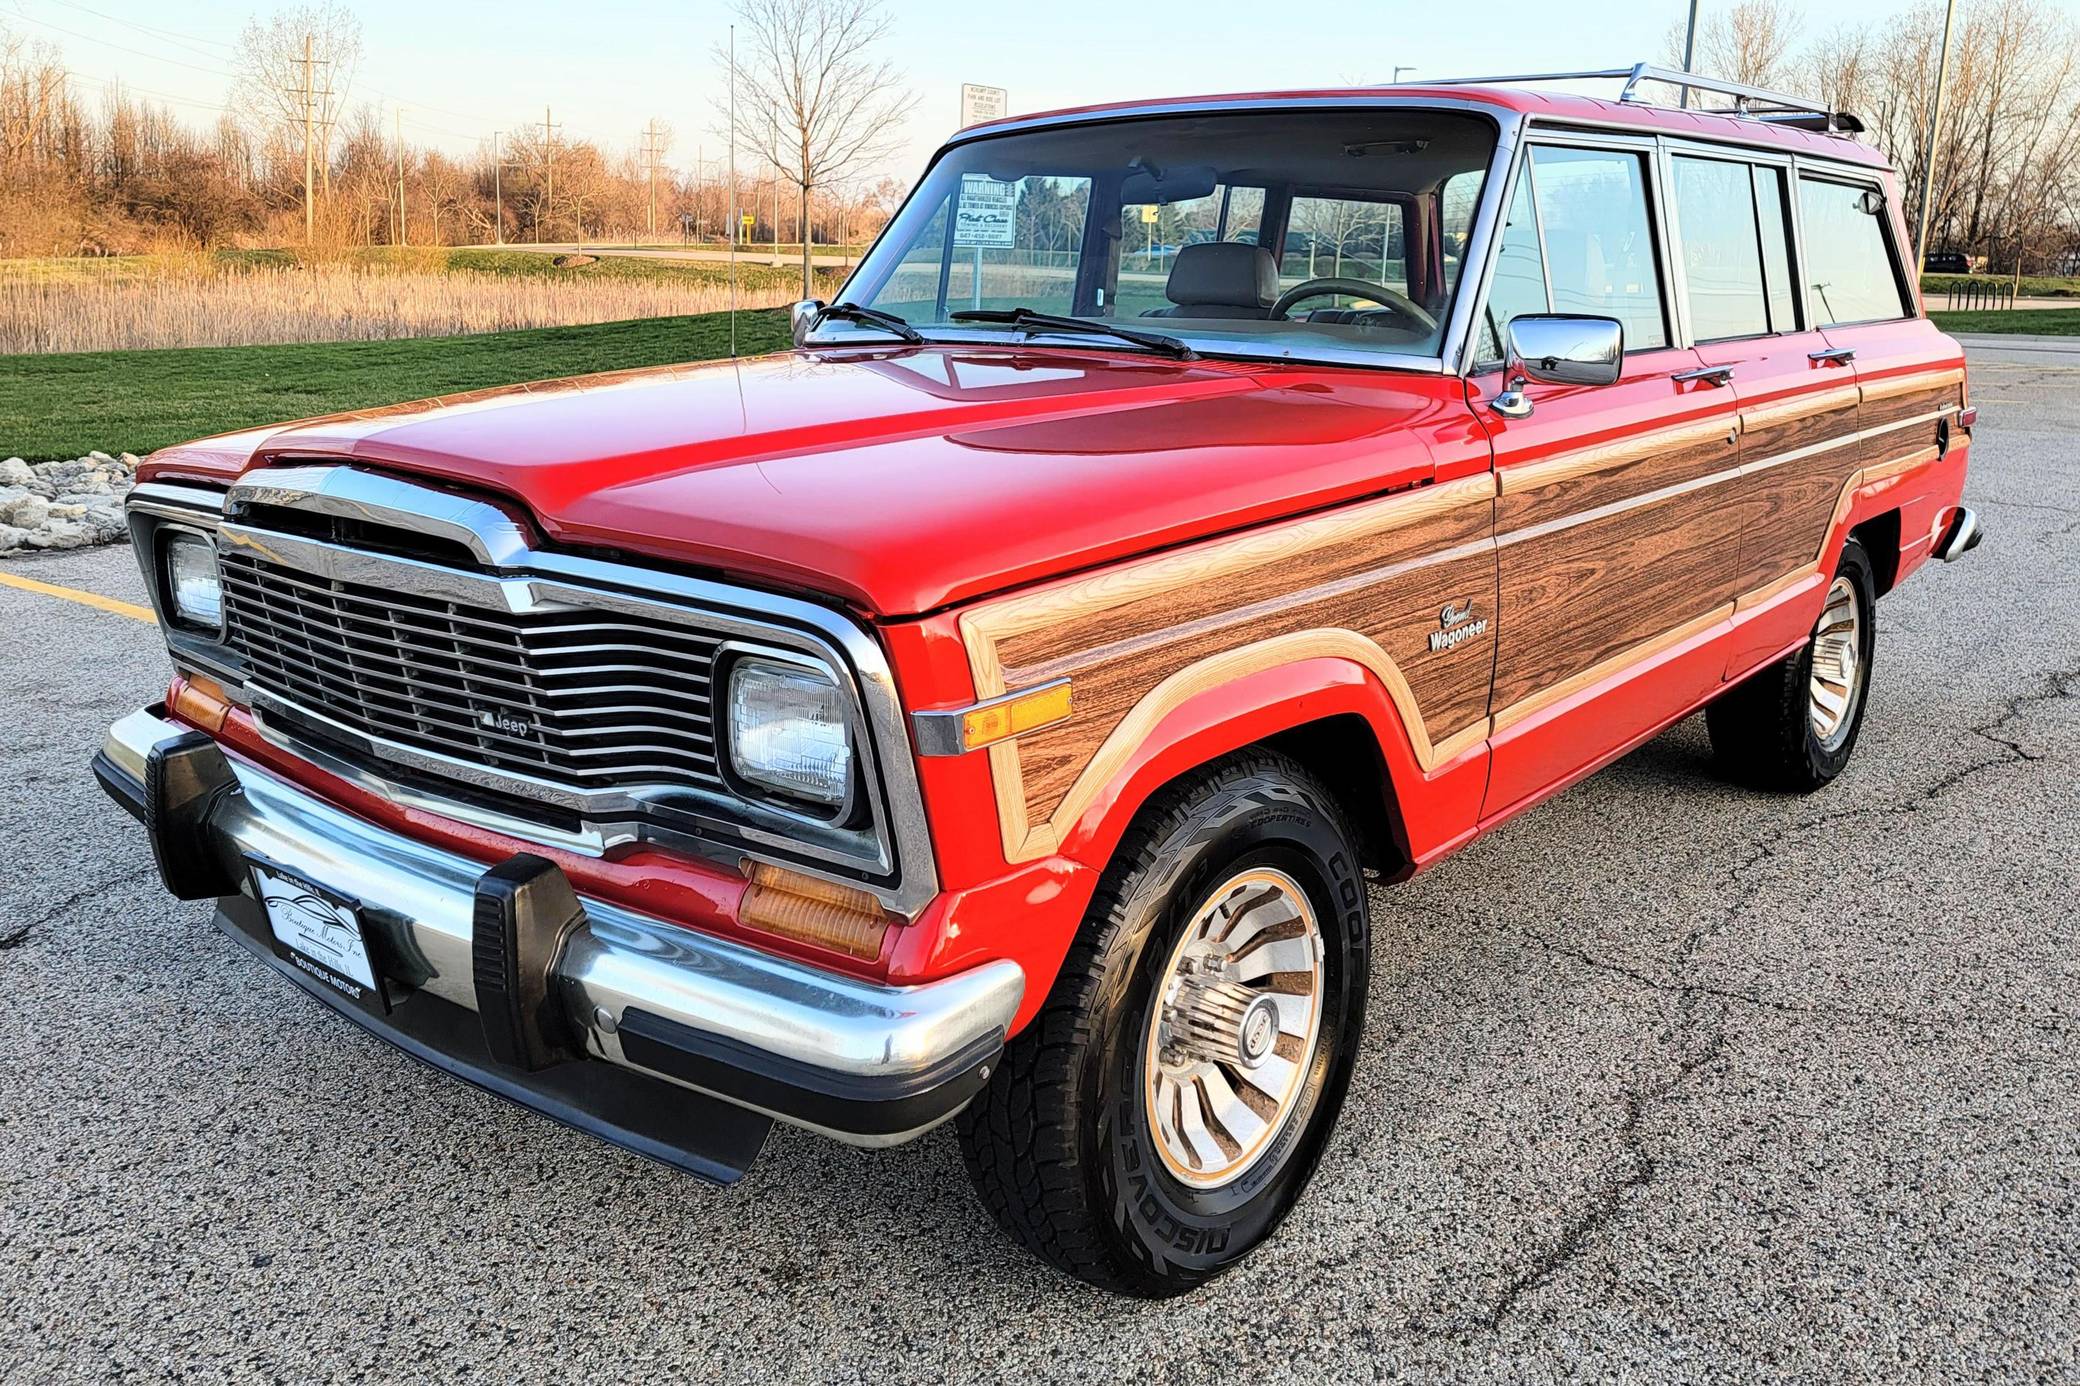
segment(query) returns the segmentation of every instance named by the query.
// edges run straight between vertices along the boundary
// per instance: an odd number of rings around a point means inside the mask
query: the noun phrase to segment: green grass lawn
[[[523,381],[722,357],[730,350],[727,313],[469,336],[405,340],[67,354],[0,356],[0,456],[40,461],[79,456],[91,450],[139,454],[199,436],[316,415]],[[738,314],[738,352],[750,355],[784,348],[789,336],[784,310],[765,310]]]
[[[1929,313],[1930,319],[1946,332],[2057,336],[2080,335],[2080,308],[1987,310],[1948,312],[1937,310]]]
[[[2024,275],[2016,289],[2022,297],[2080,297],[2080,278]],[[1924,296],[1932,301],[1944,295],[1954,284],[1967,283],[1982,284],[1996,282],[2013,286],[2016,282],[2009,275],[1980,275],[1968,276],[1929,274],[1923,276],[1921,282]]]

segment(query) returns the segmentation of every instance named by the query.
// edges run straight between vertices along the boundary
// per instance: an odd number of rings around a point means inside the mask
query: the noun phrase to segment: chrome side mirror
[[[1567,385],[1601,386],[1614,383],[1622,372],[1623,326],[1617,319],[1593,315],[1533,314],[1514,317],[1508,325],[1508,359],[1505,364],[1506,388],[1489,403],[1496,412],[1508,418],[1528,417],[1532,406],[1522,387],[1529,381]]]
[[[797,348],[802,345],[824,306],[823,300],[800,300],[792,304],[789,311],[792,341]]]

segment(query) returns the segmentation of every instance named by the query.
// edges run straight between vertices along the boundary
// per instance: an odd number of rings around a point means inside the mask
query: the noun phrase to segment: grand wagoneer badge
[[[1440,629],[1429,633],[1428,642],[1431,652],[1439,652],[1448,650],[1487,631],[1488,621],[1484,618],[1468,623],[1472,615],[1472,602],[1466,601],[1446,604],[1439,612]]]

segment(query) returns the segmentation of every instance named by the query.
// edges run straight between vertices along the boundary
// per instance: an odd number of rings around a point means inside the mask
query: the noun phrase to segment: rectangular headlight
[[[749,657],[734,662],[729,677],[729,735],[731,766],[742,781],[809,803],[834,807],[845,804],[850,790],[853,750],[843,694],[828,670],[779,660]]]
[[[212,632],[222,630],[222,591],[215,545],[207,536],[174,530],[167,535],[164,549],[168,601],[173,615],[180,623]]]

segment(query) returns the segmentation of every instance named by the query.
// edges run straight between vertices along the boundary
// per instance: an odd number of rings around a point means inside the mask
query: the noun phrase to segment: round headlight
[[[853,750],[843,694],[828,669],[772,659],[747,657],[733,663],[729,678],[729,742],[731,767],[739,779],[786,797],[834,808],[846,803],[851,785]]]
[[[168,534],[165,547],[166,598],[177,623],[213,632],[222,630],[222,591],[215,545],[208,537],[188,532],[176,531]]]

